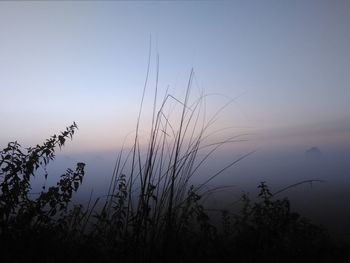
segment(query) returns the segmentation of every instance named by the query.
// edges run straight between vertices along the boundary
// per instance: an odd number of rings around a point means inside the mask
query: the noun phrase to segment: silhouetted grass
[[[196,221],[200,221],[201,227],[211,228],[202,207],[198,202],[200,198],[203,187],[217,176],[248,154],[234,161],[213,175],[201,185],[195,187],[190,185],[191,179],[208,157],[224,144],[241,141],[240,136],[235,136],[221,142],[205,145],[205,140],[211,135],[206,132],[215,121],[215,116],[207,122],[202,114],[204,94],[191,104],[189,101],[194,73],[193,70],[190,75],[184,100],[180,100],[166,93],[159,109],[156,108],[157,88],[155,88],[153,114],[148,143],[145,150],[146,154],[142,155],[138,134],[141,111],[140,111],[136,127],[135,141],[127,157],[123,161],[122,150],[118,158],[108,194],[108,198],[103,209],[103,231],[119,233],[115,238],[132,242],[134,246],[152,249],[156,248],[166,251],[169,246],[173,247],[173,239],[180,235]],[[166,110],[169,103],[173,103],[180,108],[174,119]],[[203,158],[197,155],[207,148]],[[130,175],[124,168],[129,163]],[[140,108],[142,109],[143,97]],[[146,254],[152,253],[147,250]]]
[[[105,199],[90,200],[86,207],[80,204],[71,204],[72,194],[78,190],[84,175],[84,163],[78,163],[75,170],[69,169],[61,177],[55,186],[44,188],[35,196],[31,191],[31,178],[38,175],[37,170],[43,168],[55,158],[55,148],[64,146],[67,138],[71,138],[78,126],[74,123],[58,136],[54,135],[40,145],[23,150],[17,142],[12,142],[0,152],[0,236],[1,262],[50,262],[95,260],[99,262],[125,261],[130,262],[259,262],[297,262],[301,261],[338,262],[349,256],[347,248],[334,243],[324,229],[290,211],[290,202],[286,199],[276,199],[264,182],[259,185],[260,192],[258,201],[252,203],[247,195],[242,195],[242,212],[236,216],[229,211],[222,211],[222,226],[214,225],[201,201],[205,194],[204,187],[212,180],[236,163],[250,154],[248,153],[228,164],[199,185],[191,185],[191,180],[210,156],[220,147],[226,144],[244,140],[239,136],[234,136],[223,141],[206,143],[210,136],[209,129],[224,106],[210,119],[206,120],[204,105],[205,95],[201,95],[196,101],[190,103],[190,95],[194,74],[192,70],[188,83],[185,98],[181,100],[167,93],[157,109],[157,83],[155,89],[152,119],[149,136],[145,149],[140,145],[139,128],[144,96],[147,84],[147,76],[140,108],[133,145],[128,152],[123,148],[118,156],[108,192]],[[169,103],[179,107],[179,115],[172,116],[169,111]],[[102,202],[102,208],[96,208]]]
[[[71,136],[76,128],[75,123],[59,136],[53,136],[43,144],[24,151],[17,142],[11,143],[1,151],[0,240],[1,262],[35,262],[84,261],[94,259],[100,262],[124,261],[129,262],[188,262],[192,261],[231,262],[297,262],[302,261],[335,262],[346,262],[341,260],[349,256],[348,250],[332,242],[326,231],[290,210],[290,205],[287,199],[275,199],[264,182],[260,184],[260,201],[252,203],[247,195],[242,196],[242,212],[236,216],[228,211],[222,211],[222,231],[212,224],[204,208],[199,202],[201,198],[193,186],[189,187],[183,198],[173,202],[172,210],[169,210],[170,194],[171,181],[160,189],[158,195],[153,195],[157,187],[146,186],[142,197],[142,186],[136,197],[136,208],[132,207],[133,199],[128,208],[128,200],[131,196],[126,176],[122,174],[116,180],[116,188],[111,188],[111,195],[101,211],[94,210],[94,204],[85,208],[81,205],[70,205],[72,194],[77,191],[84,175],[84,163],[78,163],[75,171],[68,169],[56,185],[42,190],[37,197],[30,196],[30,179],[40,167],[45,167],[49,161],[55,159],[54,148],[63,146],[67,137]],[[174,198],[181,190],[177,184],[172,193]],[[161,206],[157,206],[158,197],[163,202]]]

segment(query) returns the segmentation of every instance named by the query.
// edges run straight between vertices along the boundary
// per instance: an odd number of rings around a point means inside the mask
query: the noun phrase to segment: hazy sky
[[[196,91],[203,89],[206,93],[220,93],[230,98],[240,97],[224,113],[217,125],[222,126],[234,125],[248,127],[257,137],[283,144],[310,146],[326,142],[330,145],[350,145],[350,1],[304,1],[166,1],[162,2],[76,1],[53,2],[49,1],[0,2],[0,115],[1,120],[0,145],[4,146],[9,141],[18,140],[27,145],[40,142],[75,121],[80,129],[73,142],[73,150],[93,150],[110,149],[120,144],[122,139],[134,129],[146,74],[150,35],[152,36],[152,55],[149,88],[154,88],[157,50],[160,57],[159,88],[164,91],[168,85],[171,92],[181,99],[192,67],[196,75]],[[223,97],[212,97],[207,104],[208,110],[217,108],[228,100]],[[145,112],[151,111],[151,105],[146,102]]]
[[[148,89],[146,95],[140,133],[144,137],[150,118],[157,66],[156,59],[159,53],[159,93],[158,106],[166,88],[178,99],[183,99],[191,68],[195,71],[191,101],[195,100],[202,92],[222,94],[207,97],[205,114],[211,115],[231,98],[238,98],[222,112],[213,129],[235,126],[221,135],[249,133],[248,141],[241,144],[230,144],[206,161],[198,172],[198,180],[202,181],[223,168],[240,154],[253,150],[257,152],[220,176],[213,185],[236,185],[234,196],[239,197],[242,190],[255,189],[259,182],[267,181],[274,191],[302,180],[321,179],[328,183],[311,189],[308,185],[287,192],[306,216],[316,215],[325,224],[330,221],[349,232],[350,211],[346,202],[349,198],[350,116],[350,0],[242,1],[227,1],[130,1],[126,2],[116,1],[0,1],[0,150],[10,141],[18,140],[24,147],[40,143],[51,135],[57,133],[75,121],[80,127],[72,142],[68,143],[49,169],[52,183],[68,167],[74,167],[76,162],[85,161],[87,171],[82,191],[87,197],[93,187],[95,196],[106,192],[114,166],[115,154],[127,134],[132,139],[146,75],[151,36],[151,62]],[[319,147],[323,154],[318,160],[306,159],[304,151],[314,146]]]

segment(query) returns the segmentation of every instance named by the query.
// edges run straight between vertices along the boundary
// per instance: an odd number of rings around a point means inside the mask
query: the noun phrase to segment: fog
[[[225,171],[207,184],[206,189],[210,189],[220,186],[226,186],[220,191],[215,192],[203,200],[208,209],[239,209],[239,199],[243,193],[248,193],[252,200],[256,198],[258,191],[257,187],[260,182],[266,182],[273,194],[286,187],[305,181],[311,180],[315,181],[297,185],[279,193],[276,197],[281,198],[288,197],[291,202],[291,209],[310,219],[314,222],[326,226],[332,234],[342,238],[347,238],[350,234],[350,206],[348,202],[350,195],[349,187],[350,183],[350,150],[326,151],[316,146],[306,147],[303,151],[289,151],[285,149],[281,151],[257,150]],[[74,197],[74,202],[86,204],[90,196],[94,199],[106,195],[112,175],[118,152],[105,151],[66,155],[63,151],[57,155],[56,160],[48,165],[49,176],[45,186],[52,185],[67,168],[74,168],[77,161],[86,163],[86,172],[83,183]],[[229,151],[225,149],[214,154],[203,163],[194,176],[192,182],[195,186],[199,184],[247,152],[243,150],[237,151]],[[43,177],[38,174],[34,180],[33,192],[40,190],[44,182]],[[198,155],[199,160],[204,155]]]

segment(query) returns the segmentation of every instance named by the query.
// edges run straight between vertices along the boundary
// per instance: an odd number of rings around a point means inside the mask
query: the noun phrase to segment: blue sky
[[[205,1],[153,2],[85,1],[43,2],[17,1],[13,2],[0,2],[0,92],[1,103],[0,110],[1,122],[0,145],[4,146],[9,141],[18,140],[26,145],[39,143],[76,120],[80,129],[69,149],[73,151],[91,151],[117,148],[125,136],[134,130],[146,72],[150,35],[152,36],[152,53],[149,89],[154,87],[156,71],[156,52],[160,56],[159,89],[164,90],[169,86],[170,92],[180,98],[184,95],[185,86],[192,66],[196,74],[196,91],[203,90],[207,93],[219,93],[231,98],[240,97],[223,112],[217,128],[234,125],[244,127],[255,134],[252,140],[260,147],[280,147],[300,145],[301,148],[321,144],[335,148],[349,145],[350,79],[350,1]],[[227,101],[226,97],[211,97],[206,106],[213,111]],[[145,105],[145,115],[151,111],[151,94]]]

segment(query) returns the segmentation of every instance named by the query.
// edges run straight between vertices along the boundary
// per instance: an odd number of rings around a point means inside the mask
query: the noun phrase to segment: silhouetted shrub
[[[190,262],[194,261],[211,262],[299,262],[304,260],[322,262],[347,262],[342,260],[349,259],[348,251],[332,242],[326,230],[313,224],[308,220],[291,211],[288,199],[275,199],[264,182],[259,185],[259,201],[253,203],[247,195],[242,195],[242,209],[240,214],[233,215],[228,211],[222,211],[222,231],[212,224],[209,215],[200,203],[201,197],[195,190],[194,185],[189,188],[183,203],[177,208],[179,212],[172,223],[172,229],[165,228],[167,217],[154,222],[150,217],[147,223],[152,231],[143,228],[137,215],[141,210],[127,218],[126,213],[128,191],[126,175],[121,175],[117,182],[117,189],[112,203],[108,203],[99,211],[93,210],[95,206],[86,209],[81,205],[70,205],[72,194],[79,188],[84,176],[84,163],[78,163],[75,171],[68,169],[60,178],[56,185],[42,190],[35,198],[31,193],[30,180],[39,168],[43,168],[55,158],[55,147],[62,147],[66,139],[72,136],[77,127],[75,123],[59,136],[54,135],[42,145],[23,150],[17,142],[11,143],[0,152],[1,181],[0,186],[0,245],[2,262],[57,262],[67,260],[79,262],[95,259],[101,262],[111,262],[117,260],[128,262]],[[125,231],[125,225],[132,225],[133,232]],[[159,230],[165,231],[160,237]],[[107,209],[108,204],[112,205]]]
[[[275,199],[265,183],[263,182],[258,186],[260,190],[259,197],[260,201],[253,203],[246,194],[242,196],[243,207],[239,215],[230,216],[227,211],[223,212],[223,230],[224,234],[222,247],[226,247],[226,253],[234,251],[235,257],[245,262],[298,262],[306,260],[316,262],[333,262],[334,259],[341,260],[345,254],[341,255],[339,249],[332,241],[329,235],[325,229],[310,222],[309,220],[290,210],[290,203],[288,199]]]

